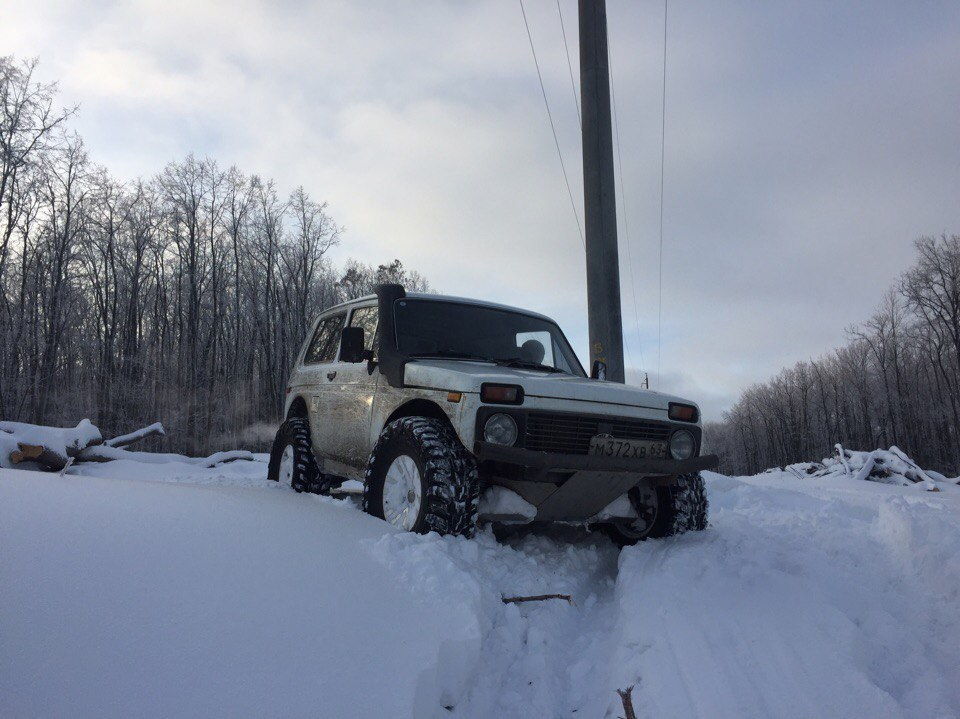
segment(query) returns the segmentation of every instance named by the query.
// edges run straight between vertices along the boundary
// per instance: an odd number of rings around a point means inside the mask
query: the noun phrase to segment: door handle
[[[326,374],[328,381],[330,381],[334,380],[337,374],[337,372],[335,371],[331,371]]]

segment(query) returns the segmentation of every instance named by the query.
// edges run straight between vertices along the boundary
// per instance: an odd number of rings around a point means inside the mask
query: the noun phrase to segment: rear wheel
[[[475,530],[479,496],[479,485],[476,462],[450,427],[440,420],[422,417],[406,417],[391,423],[384,428],[371,454],[366,474],[364,490],[364,510],[402,529],[420,533],[435,531],[439,533],[470,536]]]
[[[319,492],[321,475],[316,459],[313,453],[308,419],[299,417],[293,417],[286,420],[278,429],[271,452],[268,468],[268,478],[277,481],[282,485],[288,486],[298,492]]]
[[[662,538],[705,529],[707,525],[708,504],[702,477],[698,474],[679,476],[676,484],[666,487],[636,487],[627,494],[638,514],[638,519],[631,523],[610,523],[603,528],[619,546],[631,545],[649,538]]]

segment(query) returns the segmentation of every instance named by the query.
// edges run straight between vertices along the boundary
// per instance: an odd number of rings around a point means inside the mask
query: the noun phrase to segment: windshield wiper
[[[492,360],[497,364],[503,366],[536,370],[549,372],[566,374],[566,372],[556,367],[526,360],[518,357],[513,358],[509,358]]]
[[[428,352],[413,353],[407,356],[411,358],[445,358],[466,359],[496,363],[497,360],[467,352],[445,349]]]

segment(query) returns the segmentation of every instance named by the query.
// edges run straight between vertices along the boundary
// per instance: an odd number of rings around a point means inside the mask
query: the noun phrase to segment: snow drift
[[[940,482],[937,494],[831,473],[809,482],[788,471],[736,478],[705,474],[713,514],[708,530],[617,550],[605,538],[569,529],[562,535],[523,534],[499,541],[487,530],[472,540],[405,534],[358,511],[350,502],[297,494],[265,479],[265,456],[252,461],[211,467],[120,461],[71,467],[64,478],[0,469],[0,716],[374,716],[443,718],[623,716],[616,689],[631,686],[638,717],[960,717],[960,488]],[[502,596],[568,593],[575,600],[504,605]]]

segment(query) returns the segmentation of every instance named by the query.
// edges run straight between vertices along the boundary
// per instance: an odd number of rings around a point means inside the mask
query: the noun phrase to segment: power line
[[[615,137],[617,152],[617,161],[619,173],[620,194],[623,211],[624,240],[627,250],[630,273],[632,295],[641,365],[645,364],[643,355],[635,277],[629,233],[626,205],[626,196],[624,188],[622,159],[617,108],[615,96],[615,81],[611,49],[609,41],[607,50],[614,121]]]
[[[660,204],[659,230],[658,309],[658,325],[657,388],[660,390],[662,342],[662,296],[663,284],[662,280],[663,274],[663,226],[664,192],[665,127],[666,70],[667,66],[667,22],[668,0],[664,0],[664,31],[663,54],[662,106],[661,143]]]
[[[539,66],[533,41],[523,3],[523,0],[519,0],[528,38],[533,56],[538,77],[550,124],[563,175],[571,205],[575,218],[579,235],[585,249],[585,242],[582,228],[563,160],[558,138]]]
[[[582,131],[582,120],[580,112],[580,102],[577,95],[576,86],[573,75],[568,44],[563,20],[563,16],[560,3],[560,0],[557,0],[557,7],[558,11],[568,67],[569,74],[578,121]]]

